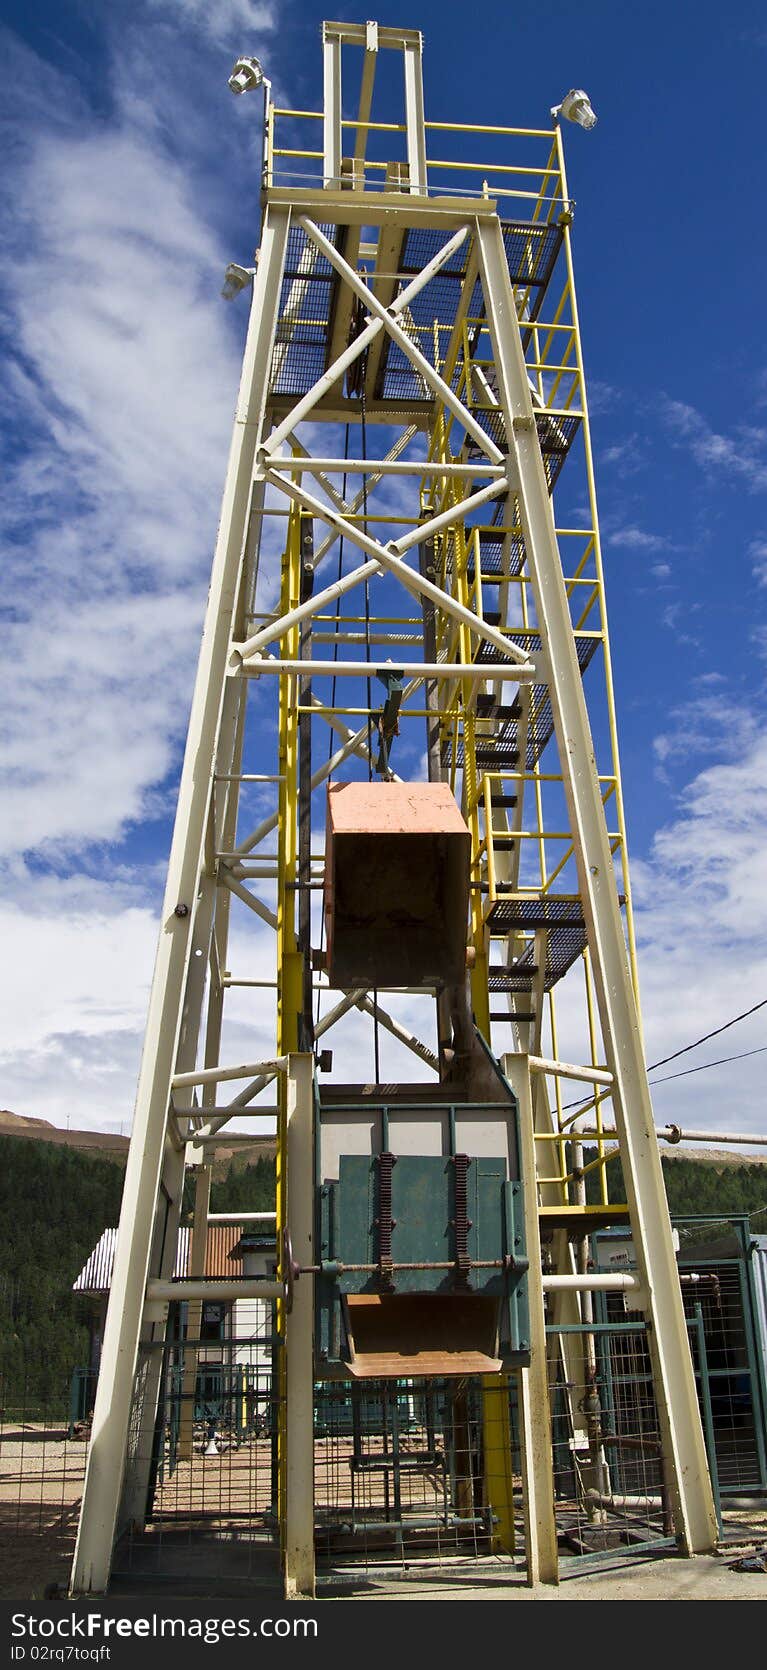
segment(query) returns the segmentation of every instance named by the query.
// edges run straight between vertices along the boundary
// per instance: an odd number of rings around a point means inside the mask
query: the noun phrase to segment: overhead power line
[[[649,1073],[687,1053],[725,1031],[735,1024],[755,1013],[767,1005],[767,997],[757,1003],[747,1010],[737,1015],[721,1026],[713,1030],[680,1049],[648,1067]]]
[[[767,1006],[767,997],[746,1010],[733,1017],[722,1025],[649,1066],[647,1070],[650,1073],[691,1051]],[[712,1062],[703,1064],[699,1067],[691,1069],[653,1081],[655,1085],[687,1074],[723,1064],[755,1054],[762,1053],[762,1049],[757,1049]],[[578,1098],[561,1106],[562,1112],[581,1106],[586,1106],[593,1098]]]
[[[665,1075],[661,1078],[649,1081],[652,1085],[659,1084],[721,1065],[762,1053],[767,1053],[767,1046],[762,1046],[749,1051],[743,1052],[713,1061],[704,1063],[690,1069],[685,1069],[672,1075]]]

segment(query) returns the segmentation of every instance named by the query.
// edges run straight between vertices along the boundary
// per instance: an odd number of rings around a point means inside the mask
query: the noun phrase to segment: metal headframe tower
[[[261,241],[254,270],[230,269],[229,289],[253,280],[250,317],[162,915],[72,1581],[74,1591],[105,1589],[116,1535],[144,1521],[168,1301],[222,1295],[225,1283],[171,1279],[185,1172],[197,1172],[197,1227],[204,1240],[210,1166],[221,1131],[250,1116],[277,1134],[279,1270],[258,1292],[277,1301],[280,1391],[279,1520],[286,1593],[313,1593],[313,1327],[319,1252],[315,1222],[317,1069],[353,1018],[353,1050],[371,1049],[357,1077],[381,1078],[380,1043],[413,1056],[438,1100],[462,1063],[476,1066],[478,1031],[505,1074],[517,1111],[528,1272],[529,1330],[517,1368],[528,1578],[557,1581],[546,1331],[560,1325],[566,1384],[594,1379],[588,1331],[595,1288],[622,1285],[645,1318],[674,1536],[688,1555],[714,1545],[716,1523],[642,1049],[625,832],[594,479],[570,243],[571,213],[559,125],[534,131],[424,120],[421,33],[366,24],[325,23],[323,112],[277,110],[257,61],[240,60],[232,90],[262,89],[265,111]],[[373,960],[367,983],[332,978],[321,908],[327,785],[375,777],[394,790],[402,778],[450,788],[470,834],[467,981],[404,981],[385,1007]],[[594,1226],[630,1224],[637,1274],[605,1277],[589,1272],[587,1236]],[[372,121],[374,78],[382,56],[404,64],[404,113]],[[504,1433],[505,1375],[484,1377],[485,1422]],[[573,1432],[600,1478],[588,1404],[571,1409]],[[242,1033],[244,992],[258,1059],[232,1058],[231,1013]],[[492,1486],[499,1541],[512,1508],[503,1478]],[[627,1199],[611,1201],[606,1161],[619,1152]],[[357,117],[346,119],[354,71]],[[574,1113],[563,1084],[583,1093]]]

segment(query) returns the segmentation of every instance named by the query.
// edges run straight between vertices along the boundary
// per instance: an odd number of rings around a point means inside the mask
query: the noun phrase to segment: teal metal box
[[[509,1177],[509,1155],[392,1153],[389,1147],[389,1114],[396,1110],[380,1108],[382,1146],[378,1152],[339,1154],[336,1178],[326,1179],[318,1190],[318,1231],[320,1270],[316,1283],[318,1373],[361,1374],[376,1372],[401,1374],[489,1372],[526,1363],[529,1351],[527,1272],[521,1181]],[[444,1127],[454,1135],[457,1116],[508,1113],[516,1125],[516,1104],[508,1108],[430,1108],[431,1119],[445,1113]]]

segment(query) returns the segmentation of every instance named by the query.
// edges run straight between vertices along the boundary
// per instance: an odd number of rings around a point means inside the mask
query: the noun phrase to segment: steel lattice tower
[[[569,1381],[589,1383],[593,1294],[619,1280],[587,1273],[588,1233],[622,1221],[631,1227],[638,1272],[622,1281],[645,1314],[673,1532],[687,1554],[711,1548],[717,1531],[642,1048],[624,818],[592,458],[570,244],[571,210],[559,127],[537,131],[425,122],[418,31],[324,24],[324,112],[276,110],[266,82],[263,217],[240,386],[162,915],[72,1583],[74,1591],[106,1588],[115,1534],[144,1520],[169,1300],[221,1294],[224,1282],[172,1281],[185,1173],[196,1171],[198,1249],[203,1245],[216,1134],[247,1113],[275,1123],[278,1160],[278,1232],[284,1232],[277,1280],[259,1290],[277,1298],[281,1403],[279,1514],[286,1593],[313,1593],[313,1275],[292,1282],[290,1264],[316,1267],[313,1155],[315,1058],[349,1013],[412,1053],[437,1094],[477,1029],[503,1066],[519,1111],[529,1277],[529,1363],[517,1372],[529,1579],[557,1580],[544,1294]],[[319,911],[327,782],[373,775],[447,783],[470,831],[470,993],[436,988],[384,1004],[375,986],[330,992]],[[263,1059],[232,1062],[225,1049],[227,1006],[236,988],[252,990],[253,1031],[272,1040]],[[374,72],[384,51],[404,61],[404,120],[371,121]],[[589,512],[558,525],[553,497],[563,467],[577,473]],[[259,939],[259,979],[239,978],[230,931],[233,915]],[[484,1382],[484,1418],[507,1444],[506,1377]],[[572,1442],[599,1464],[588,1409],[571,1408]],[[510,1483],[491,1486],[500,1546],[512,1515]],[[342,117],[341,58],[356,67],[357,116]],[[627,1200],[610,1200],[606,1165],[618,1147]],[[565,981],[566,1020],[569,1060],[561,1060],[554,991]],[[562,1085],[584,1089],[576,1116]],[[427,159],[427,146],[452,149],[454,160]],[[587,1198],[584,1170],[597,1176],[596,1199]]]

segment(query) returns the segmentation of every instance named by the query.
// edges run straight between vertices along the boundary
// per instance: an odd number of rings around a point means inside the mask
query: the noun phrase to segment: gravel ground
[[[767,1502],[732,1502],[725,1514],[723,1542],[718,1554],[691,1559],[667,1558],[566,1579],[556,1588],[527,1588],[521,1580],[511,1582],[488,1559],[459,1584],[448,1566],[365,1578],[356,1586],[348,1574],[319,1591],[330,1599],[393,1599],[490,1600],[504,1599],[566,1601],[613,1599],[654,1600],[767,1600],[767,1572],[734,1571],[731,1567],[739,1558],[767,1545]],[[68,1438],[66,1431],[17,1426],[4,1428],[0,1442],[0,1596],[41,1601],[53,1584],[66,1588],[74,1548],[87,1447],[82,1440]],[[151,1578],[144,1589],[139,1580],[133,1593],[152,1592]]]

